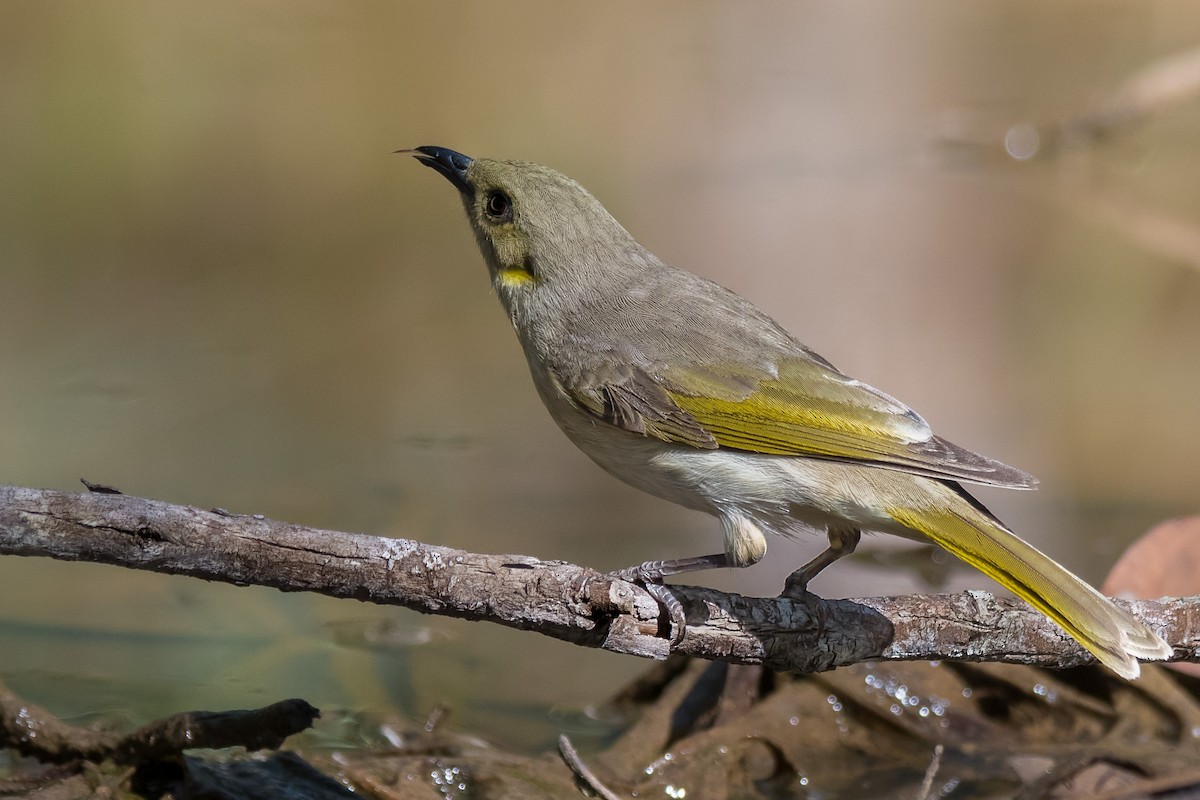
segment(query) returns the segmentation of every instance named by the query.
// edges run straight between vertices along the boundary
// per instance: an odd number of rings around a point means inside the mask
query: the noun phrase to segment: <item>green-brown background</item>
[[[1159,518],[1196,509],[1200,376],[1200,108],[1192,101],[1070,156],[1026,162],[941,142],[962,133],[1000,138],[1007,127],[1075,115],[1142,66],[1200,43],[1200,7],[1188,2],[953,3],[746,3],[0,2],[0,483],[72,489],[80,476],[145,496],[347,530],[399,535],[471,549],[566,559],[603,569],[714,550],[720,538],[713,522],[641,495],[609,479],[569,445],[542,411],[450,186],[393,150],[423,144],[551,164],[583,182],[656,254],[743,292],[839,366],[917,407],[943,435],[1039,474],[1039,493],[981,493],[1005,520],[1091,580],[1098,580],[1126,542]],[[194,707],[239,707],[300,694],[325,709],[397,711],[418,717],[445,700],[461,725],[536,746],[566,723],[550,713],[600,699],[644,664],[516,632],[329,600],[82,565],[0,558],[0,677],[64,715],[148,715]],[[703,580],[735,591],[769,593],[820,541],[776,544],[764,565]],[[911,573],[840,564],[813,588],[842,596],[923,589]],[[980,575],[959,571],[951,587],[987,586]]]

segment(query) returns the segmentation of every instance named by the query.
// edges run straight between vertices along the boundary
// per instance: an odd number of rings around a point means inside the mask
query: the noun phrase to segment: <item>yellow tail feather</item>
[[[1057,623],[1100,661],[1122,677],[1133,679],[1140,675],[1138,659],[1161,660],[1171,656],[1172,648],[1144,623],[994,520],[962,500],[953,508],[889,508],[888,513],[899,523],[922,534],[935,543],[992,578]]]

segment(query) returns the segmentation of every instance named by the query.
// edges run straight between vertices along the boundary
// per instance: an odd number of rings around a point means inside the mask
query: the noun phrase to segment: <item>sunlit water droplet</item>
[[[1035,156],[1040,148],[1040,137],[1037,130],[1031,125],[1023,123],[1009,128],[1005,135],[1004,142],[1005,149],[1009,156],[1016,160],[1027,160]]]

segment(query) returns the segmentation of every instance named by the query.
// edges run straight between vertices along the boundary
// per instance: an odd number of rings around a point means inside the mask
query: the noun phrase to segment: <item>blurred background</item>
[[[1200,6],[1186,2],[639,3],[573,4],[170,2],[0,4],[0,483],[77,490],[81,476],[143,497],[479,550],[570,560],[603,570],[719,549],[717,523],[623,487],[574,450],[542,410],[451,186],[394,149],[434,143],[472,155],[542,161],[580,180],[656,255],[742,292],[839,367],[913,405],[947,438],[1031,471],[1043,480],[1038,493],[978,492],[1014,529],[1095,583],[1135,536],[1165,517],[1196,511],[1200,323],[1200,106],[1187,91],[1157,97],[1126,119],[1119,102],[1156,63],[1177,66],[1200,46]],[[524,633],[356,603],[86,565],[0,557],[0,675],[15,690],[65,716],[144,719],[183,709],[243,707],[301,695],[331,716],[386,712],[418,720],[445,703],[455,724],[520,747],[548,747],[560,730],[586,729],[583,711],[649,665]],[[830,597],[993,586],[981,575],[873,537],[854,561],[824,572],[812,588]],[[743,594],[775,594],[786,574],[824,546],[815,538],[775,543],[762,565],[694,580]]]

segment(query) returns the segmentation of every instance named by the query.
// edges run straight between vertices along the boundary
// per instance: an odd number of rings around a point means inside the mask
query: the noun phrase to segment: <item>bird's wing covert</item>
[[[572,399],[599,419],[630,432],[703,449],[725,448],[772,455],[819,457],[851,462],[865,462],[931,477],[1022,488],[1036,486],[1036,479],[1020,470],[962,448],[932,434],[927,423],[907,406],[862,382],[851,379],[821,361],[800,356],[780,361],[771,372],[749,371],[744,365],[724,371],[708,366],[666,367],[658,377],[634,366],[590,375],[563,386]]]
[[[717,441],[695,418],[678,406],[661,384],[644,371],[637,368],[627,368],[601,376],[592,374],[564,384],[564,388],[574,401],[605,422],[630,432],[653,437],[669,442],[687,445],[703,449],[714,449],[718,447]]]
[[[900,402],[866,384],[846,376],[821,361],[803,357],[781,358],[771,374],[761,375],[753,389],[746,390],[745,375],[729,381],[710,366],[670,368],[662,385],[675,405],[692,417],[720,446],[766,454],[821,457],[854,462],[868,462],[933,477],[1026,488],[1037,484],[1032,476],[993,459],[968,451],[932,434],[925,420]]]

